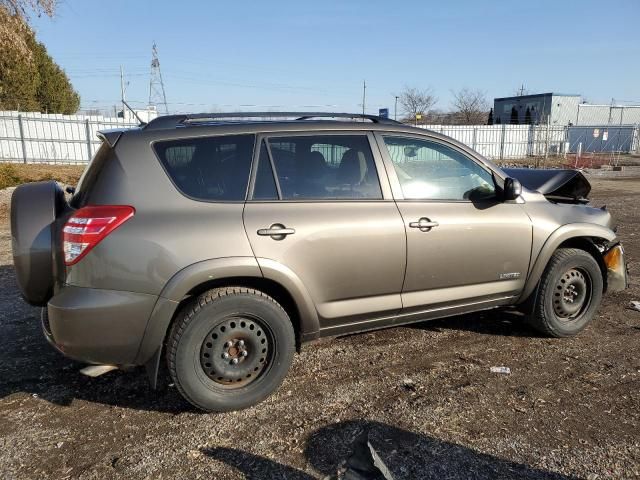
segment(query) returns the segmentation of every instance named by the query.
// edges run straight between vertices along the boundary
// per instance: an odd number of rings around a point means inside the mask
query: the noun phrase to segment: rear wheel
[[[531,324],[541,332],[554,337],[565,337],[575,335],[584,329],[592,320],[601,301],[603,288],[603,279],[601,270],[595,259],[587,251],[571,248],[561,248],[556,251],[551,258],[542,276],[538,293],[530,320]]]
[[[265,398],[277,388],[285,377],[293,357],[295,346],[295,335],[289,316],[274,299],[257,290],[241,287],[228,287],[211,290],[201,295],[179,315],[169,334],[167,349],[167,360],[170,374],[180,393],[193,405],[205,411],[225,411],[242,409],[257,403]]]

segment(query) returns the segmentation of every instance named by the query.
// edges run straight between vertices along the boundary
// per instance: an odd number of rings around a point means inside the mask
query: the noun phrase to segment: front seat
[[[337,181],[340,186],[347,189],[352,192],[353,196],[357,196],[353,189],[361,185],[367,173],[367,163],[364,154],[360,151],[354,149],[350,149],[343,154],[337,174]]]

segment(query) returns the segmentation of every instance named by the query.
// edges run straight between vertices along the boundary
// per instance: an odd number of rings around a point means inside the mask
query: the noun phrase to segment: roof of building
[[[517,99],[532,98],[536,97],[555,96],[575,97],[579,97],[582,95],[578,94],[559,93],[555,92],[550,92],[546,93],[534,94],[527,95],[504,97],[499,98],[495,98],[494,101],[510,100]]]

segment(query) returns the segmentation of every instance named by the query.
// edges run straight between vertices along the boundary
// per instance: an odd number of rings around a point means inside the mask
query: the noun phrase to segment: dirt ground
[[[494,311],[335,339],[303,347],[282,387],[264,403],[245,411],[225,414],[202,414],[189,407],[171,386],[151,392],[143,371],[113,372],[92,380],[81,375],[79,365],[62,357],[47,345],[40,332],[39,311],[20,300],[15,283],[5,208],[0,234],[0,479],[110,479],[114,478],[291,479],[333,478],[350,454],[363,431],[385,451],[389,461],[401,459],[395,478],[462,478],[595,479],[640,477],[640,313],[626,308],[631,300],[640,300],[640,178],[597,178],[592,178],[594,204],[606,204],[620,222],[619,232],[630,260],[631,288],[624,292],[606,297],[594,324],[576,338],[559,340],[540,337],[511,312]],[[490,366],[509,366],[511,375],[490,374]]]

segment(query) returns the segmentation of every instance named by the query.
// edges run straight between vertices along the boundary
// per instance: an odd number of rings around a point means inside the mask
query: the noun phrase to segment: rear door
[[[244,222],[251,245],[260,264],[272,261],[282,266],[301,281],[315,304],[321,323],[321,334],[334,334],[360,327],[348,324],[365,319],[374,323],[376,319],[394,317],[402,307],[400,298],[406,259],[405,228],[392,196],[379,153],[370,147],[374,136],[365,132],[337,132],[271,135],[260,138],[254,176],[244,214]]]
[[[498,196],[491,170],[455,145],[422,136],[391,134],[377,134],[378,142],[386,162],[392,186],[407,234],[407,267],[402,296],[405,315],[433,310],[441,314],[450,309],[456,311],[473,310],[480,307],[508,303],[522,290],[527,274],[532,242],[532,223],[521,205],[515,201],[503,202]]]

